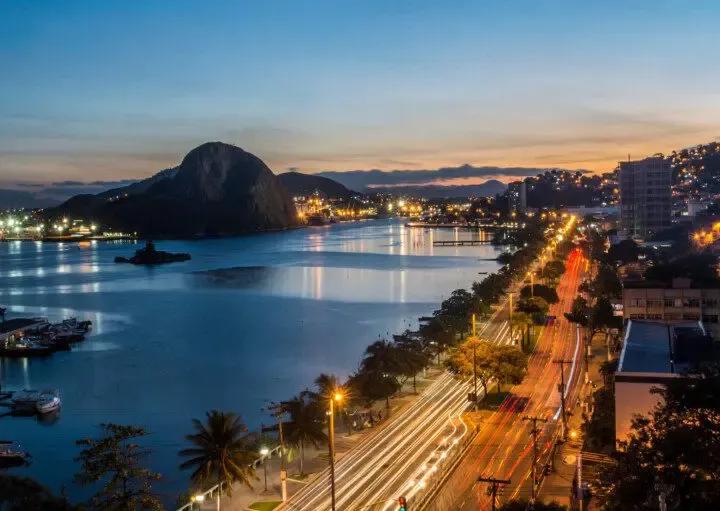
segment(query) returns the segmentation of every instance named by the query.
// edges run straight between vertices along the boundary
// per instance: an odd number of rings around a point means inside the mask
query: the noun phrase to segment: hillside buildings
[[[670,161],[660,156],[637,161],[619,162],[619,184],[621,212],[621,227],[633,238],[645,239],[659,232],[671,228],[671,193],[672,173]]]

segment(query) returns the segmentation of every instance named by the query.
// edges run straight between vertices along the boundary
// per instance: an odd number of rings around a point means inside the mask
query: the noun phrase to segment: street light
[[[330,465],[331,487],[331,510],[335,511],[335,481],[334,460],[335,456],[334,439],[334,408],[335,402],[342,402],[343,396],[340,392],[336,392],[329,401],[329,455]]]
[[[191,499],[194,504],[195,502],[199,503],[200,507],[202,507],[202,503],[204,502],[205,498],[206,497],[202,494],[197,494],[199,495],[193,495]]]
[[[267,447],[263,447],[260,449],[260,453],[262,457],[262,462],[264,470],[264,484],[265,492],[267,492],[267,467],[266,463],[267,461],[267,457],[270,451]]]

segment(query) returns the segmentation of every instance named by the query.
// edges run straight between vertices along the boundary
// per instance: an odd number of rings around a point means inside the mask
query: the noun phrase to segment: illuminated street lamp
[[[264,470],[264,482],[265,492],[267,492],[267,457],[270,451],[267,447],[263,447],[260,449],[260,453],[262,457],[262,462]]]
[[[204,501],[205,500],[205,496],[203,494],[199,494],[191,497],[191,501],[194,503],[198,502],[197,503],[199,504],[199,508],[201,508]]]
[[[331,510],[335,511],[335,479],[334,460],[335,456],[334,437],[334,410],[335,402],[339,403],[343,400],[343,396],[340,392],[336,392],[329,400],[329,453],[330,467],[331,489]]]

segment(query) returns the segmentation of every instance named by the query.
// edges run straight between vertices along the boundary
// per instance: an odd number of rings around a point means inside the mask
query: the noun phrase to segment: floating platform
[[[486,240],[453,240],[433,241],[433,246],[475,246],[479,245],[488,244],[492,242],[491,238]]]

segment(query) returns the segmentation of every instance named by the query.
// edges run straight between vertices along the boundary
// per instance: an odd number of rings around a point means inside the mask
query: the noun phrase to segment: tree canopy
[[[556,290],[554,287],[538,284],[534,284],[534,286],[524,286],[520,292],[520,296],[524,298],[528,298],[532,296],[539,297],[545,300],[549,304],[555,304],[559,302],[559,298]]]
[[[80,511],[80,508],[72,505],[65,498],[54,495],[51,491],[34,480],[30,478],[0,473],[0,510],[5,511],[25,511],[32,510],[55,511]]]
[[[604,468],[599,472],[596,493],[604,508],[610,510],[624,510],[629,509],[646,510],[657,509],[657,484],[669,485],[672,489],[667,496],[668,508],[708,511],[718,509],[720,505],[720,372],[718,365],[709,365],[686,377],[673,379],[663,388],[653,390],[664,398],[649,416],[637,416],[633,423],[630,438],[614,456],[615,463]]]
[[[163,509],[162,505],[152,492],[152,486],[161,476],[142,466],[142,462],[149,454],[149,450],[142,448],[133,441],[148,434],[144,428],[136,426],[109,423],[99,425],[103,435],[98,439],[90,438],[79,440],[75,443],[83,448],[76,459],[81,465],[80,471],[74,475],[74,481],[84,486],[102,483],[102,487],[89,501],[95,508],[125,510],[144,509],[148,510]]]
[[[628,239],[611,246],[608,252],[608,257],[612,263],[627,264],[638,260],[640,253],[640,247],[635,241]]]

